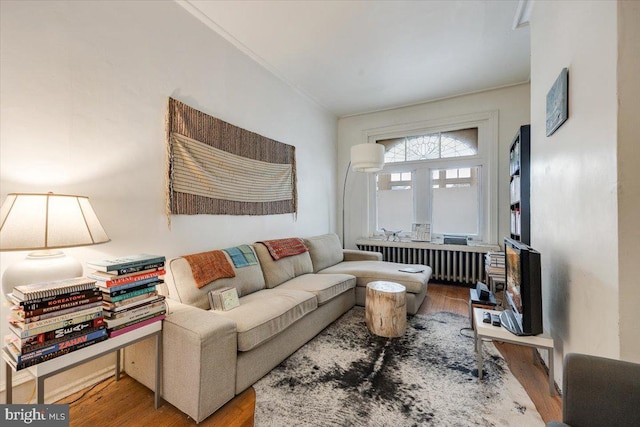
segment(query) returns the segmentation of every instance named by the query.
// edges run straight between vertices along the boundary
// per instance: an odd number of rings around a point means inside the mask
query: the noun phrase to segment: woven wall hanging
[[[167,122],[168,176],[168,190],[167,205],[169,214],[269,215],[291,213],[297,213],[297,201],[295,147],[265,137],[230,124],[192,108],[179,101],[169,98]]]

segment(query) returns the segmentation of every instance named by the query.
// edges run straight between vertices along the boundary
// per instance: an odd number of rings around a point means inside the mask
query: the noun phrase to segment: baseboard
[[[50,390],[45,387],[45,402],[55,402],[95,384],[115,374],[115,364],[95,371],[83,377],[55,389]],[[13,377],[13,390],[14,402],[22,403],[19,396],[28,396],[23,399],[25,401],[35,388],[35,378],[25,371],[19,373]],[[0,393],[2,401],[6,403],[6,381]],[[31,399],[31,403],[35,403],[36,396]]]
[[[51,402],[55,402],[66,397],[95,384],[105,379],[115,375],[115,365],[101,369],[62,387],[59,387],[49,392],[45,388],[45,401]]]

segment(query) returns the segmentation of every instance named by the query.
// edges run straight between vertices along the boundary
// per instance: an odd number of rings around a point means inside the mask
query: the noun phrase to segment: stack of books
[[[505,275],[505,252],[489,252],[485,254],[485,268],[488,274],[495,275]]]
[[[94,280],[103,297],[102,305],[107,330],[109,337],[115,337],[141,327],[164,319],[166,311],[165,297],[158,294],[156,286],[163,283],[165,256],[139,254],[120,258],[97,261],[87,263],[88,267],[95,271],[88,273],[88,277]]]
[[[8,298],[13,305],[9,315],[9,327],[11,334],[5,336],[4,352],[9,356],[10,362],[17,371],[88,346],[107,339],[106,325],[103,319],[102,294],[96,286],[95,280],[81,277],[48,282],[16,286]]]
[[[485,269],[487,276],[487,281],[494,292],[498,292],[498,288],[503,289],[505,282],[505,252],[489,252],[485,254]]]
[[[209,291],[208,296],[209,300],[211,309],[216,310],[223,311],[227,311],[239,306],[239,300],[236,288],[230,287],[225,287],[220,289]]]

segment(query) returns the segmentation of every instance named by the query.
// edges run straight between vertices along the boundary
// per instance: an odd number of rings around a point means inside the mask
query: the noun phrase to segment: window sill
[[[440,241],[425,242],[417,241],[411,241],[410,239],[404,238],[399,241],[390,241],[383,238],[370,237],[370,238],[358,238],[355,243],[358,245],[379,246],[392,247],[399,247],[421,249],[433,249],[448,250],[466,252],[477,252],[484,253],[492,251],[500,251],[500,247],[496,245],[481,243],[472,243],[468,245],[462,245],[444,244]]]

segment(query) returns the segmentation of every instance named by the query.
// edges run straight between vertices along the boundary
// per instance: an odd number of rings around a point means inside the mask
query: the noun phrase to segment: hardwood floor
[[[196,424],[193,420],[166,402],[156,411],[153,406],[153,393],[148,389],[124,374],[118,382],[111,378],[93,387],[77,393],[56,403],[70,403],[71,427],[116,426],[135,426],[174,427],[191,426]],[[526,390],[545,422],[561,419],[561,397],[549,395],[547,374],[541,363],[533,361],[531,349],[504,343],[495,345],[505,358],[511,370]],[[250,388],[198,425],[205,427],[221,426],[230,427],[253,426],[255,401],[255,391]],[[441,311],[447,311],[468,316],[468,288],[430,283],[427,297],[419,311],[420,315]]]
[[[511,371],[523,386],[532,400],[545,423],[554,420],[562,420],[561,398],[557,395],[550,397],[547,370],[538,360],[534,363],[531,348],[505,343],[494,343],[496,347],[504,357]],[[429,283],[427,297],[417,313],[426,314],[441,311],[447,311],[457,313],[468,317],[469,313],[468,302],[469,298],[469,289],[464,287]]]

